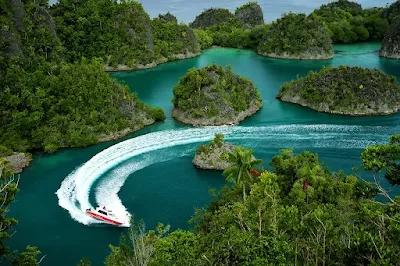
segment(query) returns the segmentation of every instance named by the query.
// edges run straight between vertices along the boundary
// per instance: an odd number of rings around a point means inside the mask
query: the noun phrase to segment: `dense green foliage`
[[[385,8],[374,8],[362,10],[362,6],[357,3],[344,0],[341,0],[324,5],[323,5],[312,13],[326,23],[329,30],[330,34],[334,43],[352,43],[360,41],[373,40],[382,40],[389,29],[389,24],[388,20],[384,18]]]
[[[7,160],[0,158],[0,199],[2,203],[0,207],[0,221],[1,225],[0,230],[0,264],[11,261],[11,266],[32,266],[39,265],[36,258],[40,253],[36,247],[27,246],[26,250],[18,255],[18,251],[12,251],[6,246],[5,241],[9,239],[16,231],[12,229],[17,223],[16,219],[7,217],[7,213],[11,203],[13,202],[18,191],[18,185],[19,177],[14,176],[11,165]]]
[[[174,60],[176,55],[181,54],[185,55],[189,53],[197,54],[200,53],[200,46],[195,34],[194,34],[193,30],[188,27],[184,24],[178,24],[176,18],[174,20],[172,15],[166,14],[157,18],[153,19],[152,24],[155,40],[155,50],[156,54],[166,58],[170,60]]]
[[[212,46],[214,42],[213,43],[213,39],[211,36],[210,37],[206,31],[199,29],[194,29],[194,32],[200,45],[201,50],[207,49],[211,47]]]
[[[324,59],[331,58],[333,55],[332,43],[328,31],[322,22],[314,16],[307,16],[304,14],[298,14],[291,13],[283,15],[283,17],[272,23],[270,30],[265,35],[259,46],[258,51],[259,53],[267,56],[304,59]]]
[[[384,15],[384,16],[390,23],[394,23],[396,20],[400,18],[400,2],[398,1],[395,2],[389,6]]]
[[[311,108],[318,111],[333,113],[353,115],[362,115],[385,114],[396,112],[400,106],[400,87],[394,76],[390,76],[377,69],[366,69],[359,67],[353,67],[341,66],[333,68],[328,67],[323,69],[319,72],[311,72],[305,77],[295,81],[285,83],[281,88],[277,98],[286,101],[300,104]]]
[[[383,40],[380,52],[380,55],[384,57],[396,59],[400,59],[400,19],[399,19],[391,25],[389,33],[385,36],[384,40]]]
[[[161,16],[152,21],[139,2],[131,0],[122,1],[102,0],[77,1],[73,0],[61,0],[52,7],[52,13],[56,20],[57,32],[66,50],[65,57],[72,62],[79,61],[82,56],[87,58],[100,57],[111,67],[115,68],[121,65],[131,68],[139,68],[145,65],[159,63],[171,59],[176,59],[173,55],[200,52],[197,40],[192,30],[185,25],[178,25],[176,18],[169,13]]]
[[[248,109],[254,106],[261,106],[261,101],[259,93],[251,81],[232,72],[231,68],[224,69],[223,67],[213,64],[200,69],[190,69],[185,76],[181,78],[178,85],[173,88],[174,97],[172,101],[176,109],[183,112],[186,117],[190,119],[208,119],[217,118],[223,120],[234,120],[239,113]]]
[[[263,14],[260,6],[253,1],[238,8],[237,9],[235,15],[231,13],[226,9],[209,9],[200,14],[191,25],[191,27],[196,29],[195,31],[200,43],[202,49],[206,49],[214,45],[223,47],[242,48],[247,48],[256,49],[265,33],[269,30],[269,25],[264,25]]]
[[[400,135],[393,135],[390,139],[388,144],[384,145],[373,145],[365,149],[361,156],[364,169],[375,172],[375,173],[379,173],[385,170],[385,177],[391,185],[400,185],[400,163],[399,165],[400,157]]]
[[[238,187],[242,187],[243,197],[243,202],[247,201],[246,200],[246,191],[249,191],[252,185],[255,181],[257,177],[256,177],[249,172],[250,169],[254,169],[258,165],[262,163],[262,160],[258,159],[255,159],[253,155],[253,151],[242,147],[236,147],[235,151],[228,154],[228,160],[234,164],[227,169],[222,173],[226,178],[228,182],[234,183]]]
[[[130,94],[128,88],[117,83],[104,72],[104,63],[101,59],[81,60],[82,54],[76,55],[79,60],[72,64],[66,63],[60,59],[69,53],[61,46],[56,34],[52,17],[47,10],[47,1],[14,1],[4,3],[5,10],[0,18],[8,27],[1,30],[5,32],[0,37],[1,48],[0,111],[0,140],[2,153],[10,154],[11,150],[22,151],[37,149],[43,149],[47,152],[53,152],[62,147],[72,147],[85,146],[96,143],[106,134],[128,128],[132,131],[150,123],[154,120],[161,120],[165,117],[162,110],[148,107],[138,100],[136,95]]]
[[[85,146],[97,143],[100,134],[115,132],[129,127],[134,128],[138,125],[143,125],[143,120],[149,120],[153,119],[150,107],[146,106],[138,100],[135,95],[130,94],[129,89],[112,80],[103,70],[103,65],[101,61],[92,60],[74,64],[43,64],[33,72],[27,72],[22,67],[15,65],[9,68],[5,76],[8,89],[1,93],[0,104],[1,115],[0,142],[14,150],[23,151],[39,148],[43,149],[47,152],[53,152],[62,147],[74,147]],[[159,114],[156,118],[162,120]],[[32,84],[36,85],[32,91]]]
[[[342,172],[334,173],[318,161],[318,155],[305,151],[298,155],[293,154],[293,150],[282,150],[280,154],[274,157],[270,163],[273,172],[266,171],[258,178],[249,179],[245,191],[248,196],[244,200],[242,196],[243,183],[235,182],[233,187],[224,189],[207,209],[199,210],[192,220],[196,227],[194,232],[178,230],[156,240],[148,265],[306,265],[396,265],[400,259],[400,246],[398,241],[400,234],[399,220],[400,216],[400,197],[387,202],[378,202],[373,199],[379,191],[374,185],[361,180],[352,174],[347,176]],[[105,263],[110,266],[124,265],[129,257],[121,255],[119,251],[113,248],[109,258],[114,258],[114,263]],[[138,242],[131,242],[120,247],[134,253],[132,246],[137,246]],[[143,243],[150,243],[154,238],[154,233],[150,233]],[[392,138],[392,142],[399,143],[398,136]],[[368,165],[375,158],[365,158]],[[247,166],[241,169],[246,172]],[[390,153],[382,156],[390,157]],[[243,164],[237,162],[236,167]],[[235,176],[240,176],[240,170]]]

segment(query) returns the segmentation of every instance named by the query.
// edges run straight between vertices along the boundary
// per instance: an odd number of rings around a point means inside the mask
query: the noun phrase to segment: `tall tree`
[[[250,172],[254,167],[262,163],[262,160],[256,159],[254,158],[252,150],[249,150],[242,147],[237,147],[233,153],[228,154],[229,161],[233,162],[233,165],[224,171],[223,174],[229,182],[234,182],[237,186],[242,187],[243,195],[243,201],[247,200],[246,199],[246,193],[250,188],[251,184],[254,183],[254,176]]]

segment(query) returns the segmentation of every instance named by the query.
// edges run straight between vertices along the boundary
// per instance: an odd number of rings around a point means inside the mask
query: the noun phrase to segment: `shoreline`
[[[330,60],[334,58],[334,51],[330,56],[329,54],[323,55],[306,57],[300,56],[296,56],[288,54],[279,55],[274,53],[268,53],[256,52],[260,55],[266,57],[274,58],[278,59],[297,60]]]
[[[119,65],[116,67],[109,66],[105,65],[105,71],[108,72],[130,72],[148,69],[154,68],[160,65],[170,62],[178,61],[193,58],[201,55],[201,50],[199,53],[195,53],[177,54],[171,55],[172,59],[169,59],[164,57],[145,65],[141,64],[134,67],[129,67],[125,65]]]
[[[196,127],[211,126],[231,126],[239,124],[242,121],[248,117],[250,117],[255,114],[261,109],[263,105],[263,104],[262,100],[257,106],[257,103],[253,101],[248,109],[239,113],[235,115],[235,119],[232,121],[218,121],[210,122],[211,119],[207,120],[209,121],[202,119],[204,118],[199,119],[195,119],[186,117],[184,112],[174,107],[172,111],[172,114],[173,118],[180,122],[184,124],[189,125]]]
[[[385,116],[392,115],[398,113],[400,110],[400,105],[396,111],[387,112],[371,113],[357,113],[351,114],[335,111],[327,111],[315,109],[303,103],[295,102],[287,100],[284,100],[278,97],[276,97],[279,101],[303,107],[305,107],[316,112],[321,113],[336,115],[352,117],[366,117]]]

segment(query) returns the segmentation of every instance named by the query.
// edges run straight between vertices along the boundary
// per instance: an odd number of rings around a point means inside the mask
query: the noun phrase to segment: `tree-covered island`
[[[390,76],[377,69],[366,69],[359,67],[340,66],[335,68],[327,67],[318,72],[311,71],[306,77],[293,81],[285,83],[281,88],[277,98],[285,102],[289,102],[308,107],[317,111],[329,113],[356,116],[379,115],[385,115],[394,113],[398,111],[400,107],[400,87],[394,76]]]
[[[333,57],[333,48],[331,39],[328,30],[322,21],[312,16],[308,16],[304,14],[299,14],[289,13],[271,24],[271,27],[264,36],[258,48],[258,53],[265,56],[279,58],[316,60],[321,59],[329,59]]]
[[[215,138],[210,142],[199,146],[196,150],[195,156],[192,162],[196,167],[200,169],[215,170],[225,170],[234,165],[237,158],[232,156],[232,154],[237,154],[234,152],[238,149],[243,152],[247,153],[251,151],[243,147],[233,145],[232,143],[224,141],[224,134],[215,134]],[[252,154],[249,158],[249,160],[254,160],[255,158]]]
[[[174,118],[186,124],[197,126],[205,126],[235,124],[256,113],[262,106],[262,101],[258,91],[251,81],[232,72],[231,67],[224,68],[213,64],[200,69],[190,69],[185,76],[181,78],[178,85],[173,88],[174,97],[172,101],[174,105],[173,114]]]

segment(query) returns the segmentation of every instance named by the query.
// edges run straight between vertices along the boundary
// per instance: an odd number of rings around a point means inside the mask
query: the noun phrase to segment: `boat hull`
[[[101,221],[108,223],[108,224],[117,225],[117,226],[122,225],[122,223],[108,218],[100,215],[92,211],[87,211],[86,214],[87,214],[93,218],[94,218]]]

